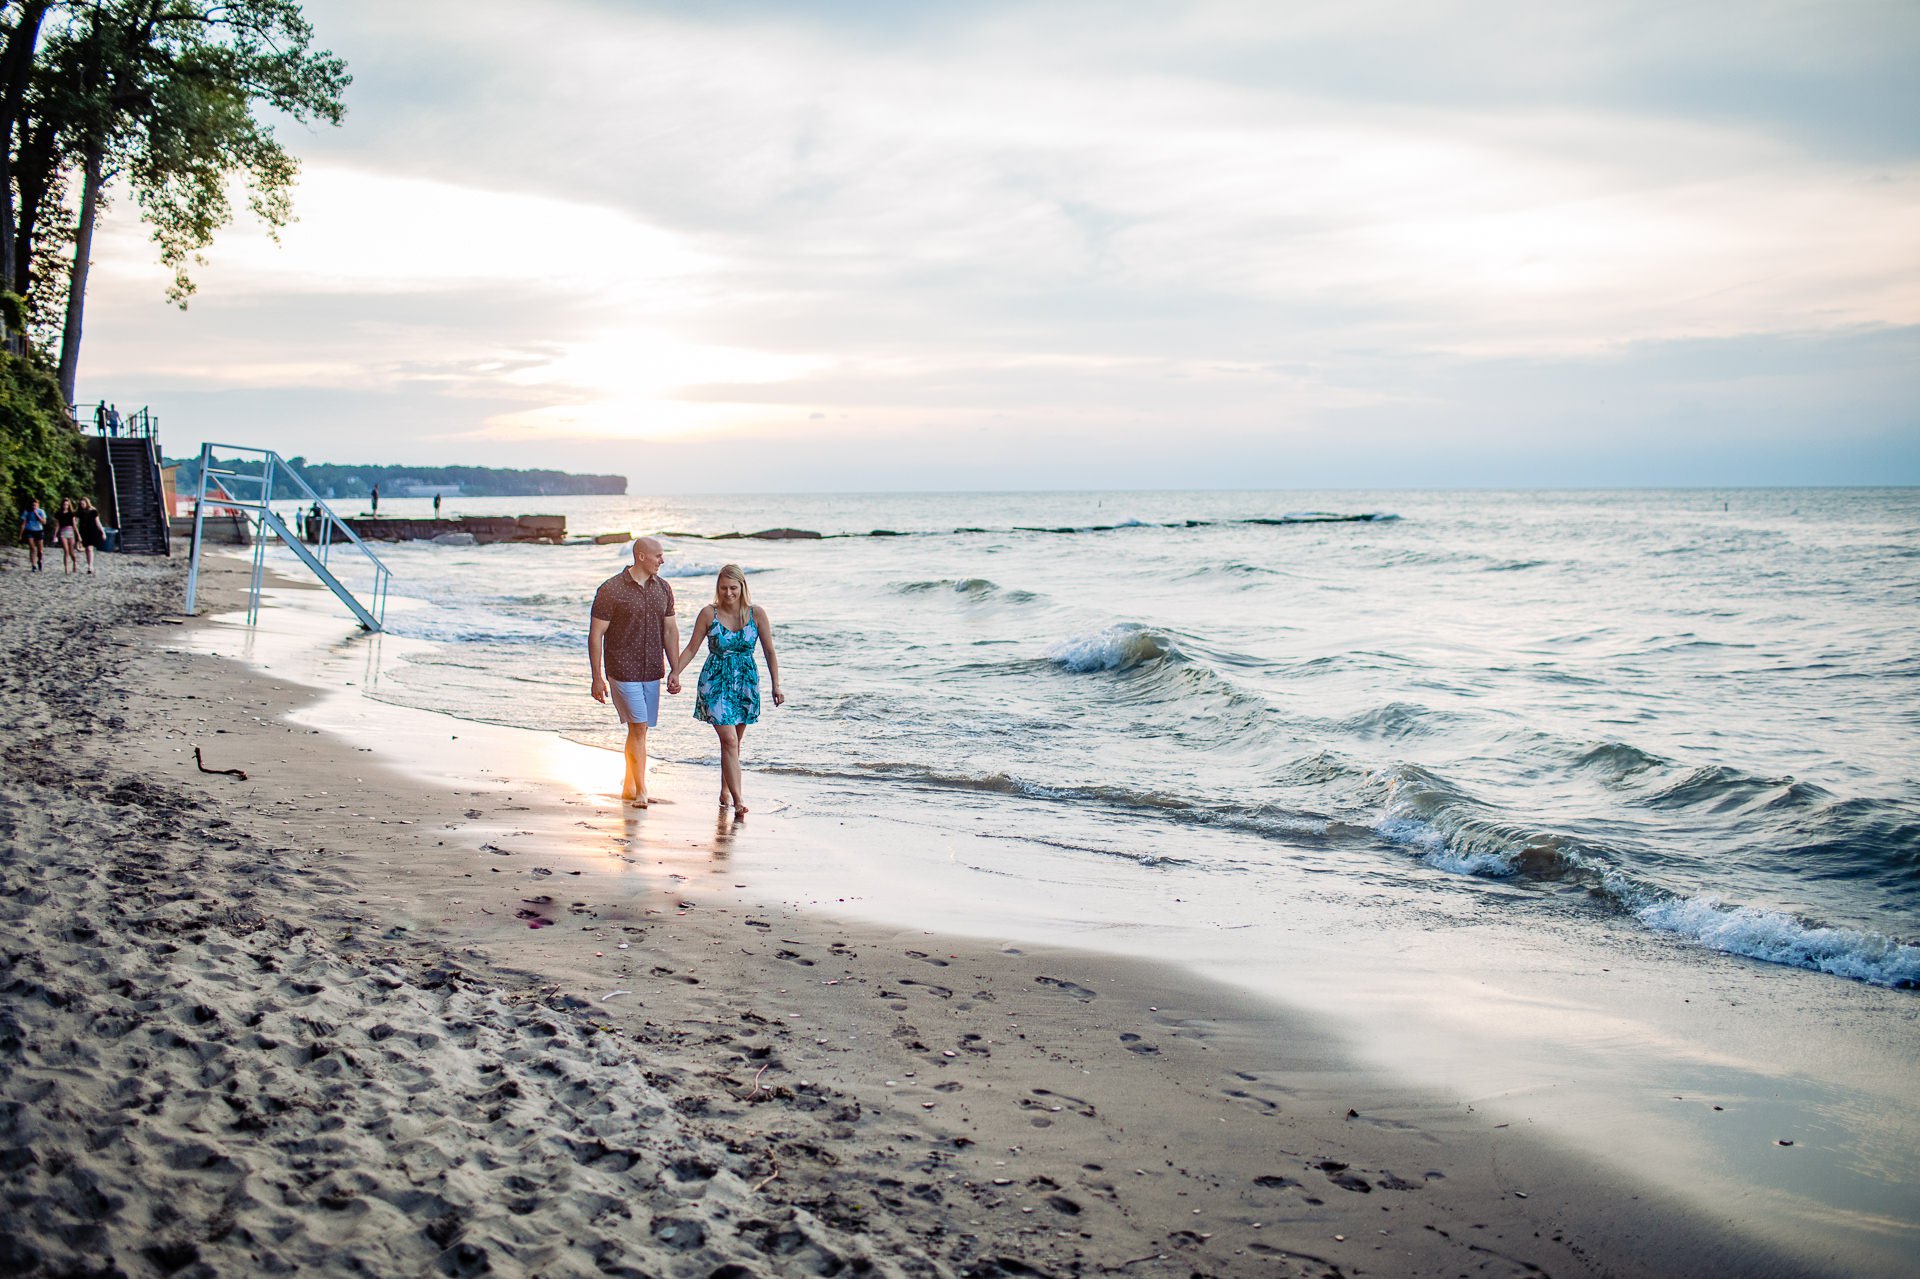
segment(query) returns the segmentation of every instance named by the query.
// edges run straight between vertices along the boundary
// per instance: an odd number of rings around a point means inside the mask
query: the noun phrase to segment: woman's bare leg
[[[720,802],[722,806],[732,803],[737,812],[745,811],[740,799],[738,783],[739,775],[739,725],[714,725],[721,752],[721,785]]]
[[[744,802],[742,789],[743,773],[742,758],[747,725],[743,724],[735,727],[735,746],[732,764],[732,789],[736,815],[744,814],[749,810]]]

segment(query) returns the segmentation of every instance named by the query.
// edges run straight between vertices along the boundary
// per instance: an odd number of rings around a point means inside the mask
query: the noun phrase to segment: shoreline
[[[1858,1272],[1858,1257],[1794,1258],[1753,1236],[1750,1205],[1706,1215],[1353,1058],[1319,1018],[1155,962],[889,926],[765,893],[764,813],[750,833],[718,831],[695,804],[664,805],[639,818],[605,810],[595,777],[570,794],[527,779],[523,760],[449,766],[461,789],[437,788],[339,735],[303,726],[321,698],[272,674],[114,631],[159,686],[109,674],[91,689],[18,676],[7,685],[14,734],[54,731],[105,684],[110,744],[80,739],[74,785],[40,773],[7,783],[20,862],[8,867],[8,917],[43,950],[10,958],[9,1010],[22,1026],[10,1099],[8,1180],[45,1274],[105,1254],[132,1273],[161,1272],[175,1255],[213,1266],[356,1257],[376,1269],[540,1274],[623,1263],[644,1274],[786,1273],[864,1261],[878,1274],[1014,1273],[1002,1257],[1045,1273],[1409,1273],[1470,1268],[1602,1274]],[[95,848],[147,845],[148,870],[110,863],[116,896],[72,853],[74,831]],[[169,566],[157,565],[132,610],[162,625]],[[194,772],[191,745],[215,768],[243,766],[247,781]],[[145,1110],[121,1106],[130,1074]],[[208,584],[232,598],[238,569]]]
[[[1903,1252],[1920,1252],[1920,1110],[1909,1063],[1920,1050],[1920,1006],[1911,994],[1715,952],[1585,909],[1555,923],[1503,882],[1424,871],[1425,890],[1382,897],[1312,848],[1232,847],[1233,836],[1117,826],[1100,849],[1085,843],[1085,825],[1061,807],[996,793],[984,828],[978,799],[871,779],[838,782],[750,769],[760,805],[734,852],[754,855],[751,898],[868,926],[1123,957],[1188,973],[1318,1023],[1357,1068],[1401,1086],[1411,1080],[1603,1165],[1607,1174],[1710,1215],[1735,1202],[1749,1228],[1789,1251],[1826,1249],[1901,1272]],[[417,653],[432,662],[439,646],[392,636],[337,640],[344,623],[320,592],[284,589],[256,627],[201,629],[216,650],[286,673],[320,691],[298,720],[371,748],[415,777],[450,786],[491,770],[616,812],[606,754],[546,732],[457,720],[379,699]],[[656,806],[643,827],[688,847],[713,843],[711,828],[673,831],[673,814],[706,811],[707,768],[656,762],[681,804]],[[566,857],[638,834],[635,823],[593,834],[569,818],[518,832],[548,856]],[[1262,878],[1180,871],[1182,858],[1262,865]]]

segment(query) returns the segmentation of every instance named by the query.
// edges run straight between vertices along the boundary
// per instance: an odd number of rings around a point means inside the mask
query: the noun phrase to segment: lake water
[[[684,635],[722,562],[739,561],[773,622],[789,700],[748,735],[748,769],[828,779],[846,805],[940,811],[982,835],[1038,836],[1101,878],[1178,868],[1183,877],[1233,876],[1246,894],[1284,867],[1383,901],[1498,890],[1504,911],[1534,911],[1543,928],[1632,927],[1670,941],[1904,990],[1920,979],[1920,490],[1614,492],[1166,492],[455,500],[446,514],[563,513],[574,533],[663,533]],[[372,696],[467,718],[556,731],[599,745],[619,740],[612,712],[588,698],[584,637],[593,588],[630,560],[625,545],[442,547],[412,542],[379,550],[395,573],[389,632],[416,641],[384,652]],[[712,731],[691,719],[692,693],[664,702],[654,753],[692,764],[716,758]],[[708,540],[713,534],[796,527],[831,535],[808,541]],[[428,501],[386,501],[383,514],[427,513]]]

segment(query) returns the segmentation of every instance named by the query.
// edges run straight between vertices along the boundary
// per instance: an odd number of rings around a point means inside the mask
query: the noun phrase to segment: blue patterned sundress
[[[757,723],[760,707],[759,671],[754,656],[754,648],[759,638],[756,624],[750,614],[745,626],[736,632],[725,627],[716,615],[708,626],[709,651],[699,675],[693,715],[699,721],[719,725],[741,725]]]

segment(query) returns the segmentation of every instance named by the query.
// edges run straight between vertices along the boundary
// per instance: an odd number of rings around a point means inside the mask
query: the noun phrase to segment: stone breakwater
[[[452,535],[481,545],[500,542],[562,544],[567,538],[567,518],[559,515],[523,515],[519,516],[467,516],[439,519],[372,516],[339,517],[355,534],[367,541],[432,541]],[[320,521],[310,516],[302,519],[302,538],[309,543],[318,542]]]

